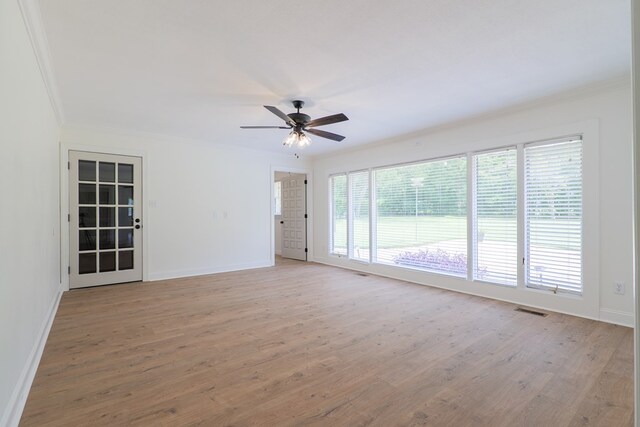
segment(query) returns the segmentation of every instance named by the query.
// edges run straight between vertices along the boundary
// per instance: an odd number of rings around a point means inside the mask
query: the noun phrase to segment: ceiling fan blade
[[[291,129],[291,127],[279,126],[240,126],[240,128],[245,129]]]
[[[314,127],[326,125],[340,122],[349,120],[347,116],[342,113],[324,117],[313,120],[306,124],[306,127]]]
[[[293,120],[279,109],[273,106],[267,106],[265,105],[264,107],[271,112],[283,120],[288,124],[291,126],[296,126],[296,124],[294,120]]]
[[[320,137],[325,138],[339,142],[340,142],[346,138],[344,136],[333,133],[327,132],[322,130],[314,129],[305,129],[306,132],[316,135]]]

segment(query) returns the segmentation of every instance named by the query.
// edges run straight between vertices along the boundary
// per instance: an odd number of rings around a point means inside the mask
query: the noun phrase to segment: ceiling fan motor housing
[[[311,121],[311,117],[309,115],[302,113],[290,113],[286,115],[292,119],[292,120],[298,124],[304,125]]]
[[[300,100],[293,100],[292,103],[294,108],[296,108],[298,112],[287,114],[288,118],[289,117],[297,124],[296,128],[300,128],[304,126],[312,120],[308,114],[300,113],[300,109],[304,106],[304,101]],[[301,129],[296,129],[299,130]]]

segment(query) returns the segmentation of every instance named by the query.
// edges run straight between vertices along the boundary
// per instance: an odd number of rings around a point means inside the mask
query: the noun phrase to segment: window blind
[[[347,255],[347,175],[337,175],[330,178],[331,222],[330,249],[331,254]]]
[[[376,262],[387,263],[465,277],[467,273],[466,255],[467,247],[466,202],[467,179],[466,166],[466,157],[459,157],[375,170],[376,217]]]
[[[517,152],[515,148],[504,150],[473,155],[473,183],[474,187],[473,196],[473,279],[515,286],[517,282],[518,255],[517,244]]]
[[[350,240],[352,243],[351,258],[363,261],[369,261],[369,171],[362,171],[349,174],[351,225],[352,235]]]
[[[525,147],[525,282],[528,287],[566,291],[580,294],[582,289],[582,138],[576,137],[571,139],[543,145],[529,145]]]

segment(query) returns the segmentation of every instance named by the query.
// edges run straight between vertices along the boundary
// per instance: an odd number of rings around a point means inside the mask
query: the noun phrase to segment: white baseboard
[[[149,274],[149,281],[165,280],[179,278],[205,275],[228,272],[252,269],[270,267],[272,267],[272,263],[268,260],[259,262],[234,264],[216,267],[192,270],[183,270],[159,272]]]
[[[629,327],[634,328],[634,314],[615,310],[607,309],[600,309],[600,320],[604,322],[616,324]]]
[[[29,355],[7,406],[0,422],[0,426],[13,427],[18,425],[32,384],[44,350],[47,339],[57,312],[61,297],[63,293],[63,288],[61,283],[51,305],[48,314],[41,327],[36,341]]]

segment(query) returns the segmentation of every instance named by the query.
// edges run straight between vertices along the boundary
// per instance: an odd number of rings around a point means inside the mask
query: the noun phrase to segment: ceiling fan
[[[291,102],[298,112],[286,114],[274,106],[263,106],[268,110],[280,118],[285,121],[286,126],[241,126],[242,129],[292,129],[287,138],[283,141],[283,145],[290,147],[295,145],[302,148],[310,144],[311,140],[305,133],[306,132],[324,138],[339,142],[345,139],[344,136],[329,132],[317,129],[315,127],[336,123],[349,120],[347,116],[341,113],[312,120],[310,116],[299,111],[304,106],[304,102],[300,100],[295,100]]]

